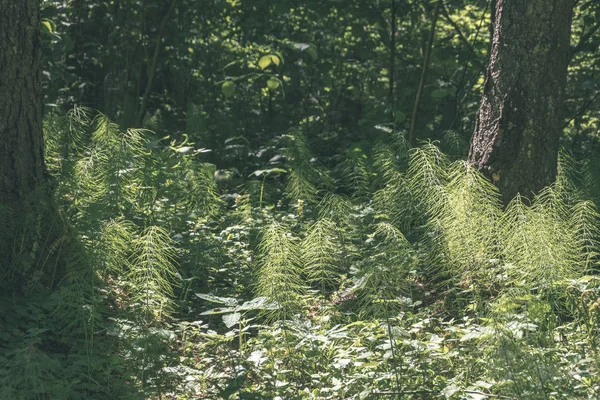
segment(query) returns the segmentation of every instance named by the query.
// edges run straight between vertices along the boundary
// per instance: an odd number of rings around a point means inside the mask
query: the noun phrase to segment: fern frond
[[[315,203],[317,199],[317,195],[320,187],[327,187],[331,186],[331,179],[325,171],[317,167],[314,163],[313,156],[306,140],[302,133],[296,131],[292,134],[284,135],[285,142],[284,152],[289,165],[288,178],[286,189],[287,197],[294,203],[300,200],[310,203]]]
[[[597,258],[598,252],[598,238],[600,237],[599,220],[600,216],[597,211],[595,204],[590,201],[582,201],[575,204],[571,209],[570,222],[571,228],[575,233],[577,240],[577,247],[584,260],[585,266],[585,271],[589,270]]]
[[[94,274],[93,267],[87,261],[84,256],[71,256],[68,265],[67,274],[59,284],[57,289],[53,296],[56,301],[56,306],[52,315],[58,330],[65,338],[76,336],[84,337],[88,346],[92,345],[94,339],[96,323],[100,321],[101,317],[100,312],[101,302],[98,277]]]
[[[379,217],[385,217],[396,226],[402,229],[410,229],[411,225],[422,218],[422,213],[417,207],[416,201],[404,174],[398,171],[394,172],[387,172],[386,177],[387,181],[384,187],[375,192],[373,196],[373,205]]]
[[[370,172],[367,163],[367,156],[360,147],[353,147],[353,148],[346,150],[343,155],[342,162],[336,166],[336,173],[341,179],[343,189],[344,188],[354,197],[358,198],[367,196],[370,192]]]
[[[446,172],[448,165],[447,159],[436,145],[431,142],[427,142],[423,146],[412,149],[409,162],[409,168],[407,172],[407,179],[409,187],[414,195],[415,199],[419,201],[425,213],[430,216],[434,216],[440,212],[440,206],[446,203],[444,187],[447,181]]]
[[[278,309],[270,312],[270,316],[277,319],[290,319],[301,310],[301,297],[305,292],[305,287],[302,278],[302,261],[298,254],[298,249],[291,236],[281,224],[274,221],[266,228],[258,249],[260,259],[258,268],[256,272],[256,295],[266,297],[278,305]]]
[[[363,260],[360,277],[356,285],[359,291],[359,299],[361,306],[361,313],[389,317],[400,305],[398,300],[404,295],[409,285],[408,278],[409,274],[415,267],[418,261],[410,244],[400,230],[388,222],[382,222],[375,225],[372,236],[375,246],[372,253],[368,259]]]
[[[440,211],[433,219],[440,231],[438,239],[442,241],[442,245],[448,266],[452,272],[462,275],[474,275],[484,280],[490,278],[490,260],[499,259],[498,246],[498,225],[502,214],[502,210],[497,189],[484,176],[464,162],[457,162],[452,166],[445,189],[446,202],[440,206]]]
[[[73,395],[69,384],[65,378],[66,372],[57,358],[47,354],[36,346],[42,340],[38,337],[27,337],[20,348],[13,349],[11,356],[3,361],[0,365],[0,398],[7,399],[32,399],[55,398],[69,398]],[[38,330],[34,328],[34,332]]]
[[[400,131],[393,131],[388,137],[386,142],[392,149],[399,160],[408,160],[409,156],[409,152],[411,148],[410,144],[406,137],[406,134]]]
[[[410,249],[411,245],[403,234],[398,228],[391,224],[386,222],[380,222],[375,225],[374,230],[374,236],[379,239],[384,243],[395,247],[399,250],[403,251],[407,249]]]
[[[193,155],[181,154],[177,154],[175,159],[177,167],[175,174],[169,181],[172,182],[173,188],[169,190],[169,195],[173,201],[182,204],[190,211],[205,216],[214,217],[218,216],[223,207],[223,201],[221,200],[219,190],[214,178],[214,173],[213,165],[208,165],[196,162],[192,159]]]
[[[351,225],[352,213],[353,212],[352,205],[346,197],[332,193],[327,193],[318,205],[319,214],[319,218],[324,219],[329,219],[343,226]]]
[[[446,145],[449,150],[449,153],[457,155],[461,154],[467,149],[468,151],[468,143],[466,144],[459,132],[452,130],[448,130],[443,133],[442,139],[442,143]]]
[[[508,276],[521,285],[527,287],[538,287],[547,288],[566,279],[573,279],[580,275],[585,267],[582,258],[579,233],[565,218],[567,214],[563,200],[553,188],[548,188],[535,198],[532,206],[525,205],[519,195],[510,203],[501,222],[502,232],[503,257],[506,263]]]
[[[107,182],[107,174],[105,166],[110,161],[107,152],[100,150],[92,150],[87,156],[77,161],[75,167],[76,191],[75,195],[78,200],[84,204],[94,203],[98,201],[110,191]]]
[[[286,192],[288,197],[292,202],[296,202],[300,200],[310,203],[314,203],[316,200],[318,189],[314,181],[314,173],[310,171],[311,166],[293,165],[290,169],[288,175],[288,179],[286,187]]]
[[[557,168],[557,175],[554,187],[555,185],[561,192],[567,192],[578,193],[585,182],[585,174],[583,170],[583,165],[577,161],[569,154],[562,149],[559,153]]]
[[[373,161],[373,166],[375,169],[376,174],[375,181],[380,187],[393,182],[396,176],[403,171],[403,161],[395,150],[390,146],[380,142],[374,146]]]
[[[130,247],[135,237],[135,230],[132,222],[122,219],[111,220],[104,222],[101,227],[99,237],[91,251],[95,252],[95,257],[100,268],[99,269],[101,273],[114,273],[118,274],[129,271],[130,265]]]
[[[130,289],[130,306],[138,311],[143,321],[147,322],[170,317],[174,307],[173,298],[173,287],[177,282],[179,275],[175,265],[176,253],[172,240],[164,229],[156,226],[152,226],[144,230],[142,234],[133,241],[132,246],[133,255],[130,261],[130,268],[125,277]]]
[[[310,227],[307,235],[302,242],[301,248],[301,252],[305,267],[305,271],[309,281],[313,284],[320,288],[322,294],[324,295],[327,289],[334,287],[338,280],[337,268],[339,261],[340,246],[336,241],[338,227],[332,220],[326,219],[319,219]]]

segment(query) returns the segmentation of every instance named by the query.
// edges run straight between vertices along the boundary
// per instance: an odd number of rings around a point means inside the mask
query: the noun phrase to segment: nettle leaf
[[[210,294],[206,294],[196,293],[195,295],[200,298],[204,300],[216,303],[223,304],[224,304],[230,307],[234,307],[237,306],[238,302],[236,299],[232,298],[215,296]]]
[[[463,342],[475,339],[483,339],[488,337],[494,334],[494,330],[490,328],[485,327],[483,328],[476,328],[469,331],[464,335],[461,337],[460,341]]]
[[[228,314],[236,311],[236,307],[225,307],[223,308],[214,308],[210,310],[201,313],[198,315],[213,315]]]
[[[257,170],[253,172],[250,176],[254,176],[253,175],[258,177],[264,175],[269,175],[273,173],[287,173],[287,170],[280,168],[274,168],[270,169],[262,170]]]
[[[275,303],[269,302],[267,298],[261,296],[244,303],[236,309],[241,311],[245,310],[273,310],[279,308]]]
[[[452,383],[444,388],[441,393],[446,399],[447,399],[453,396],[453,395],[461,390],[456,384]]]
[[[231,97],[235,94],[236,88],[235,83],[231,81],[225,81],[222,85],[221,90],[222,88],[222,92],[227,98]]]
[[[223,321],[227,327],[228,328],[230,328],[234,326],[239,323],[240,320],[242,315],[238,312],[234,312],[236,313],[227,314],[222,317]]]
[[[265,351],[257,350],[251,353],[250,357],[248,357],[247,361],[252,362],[256,365],[254,366],[260,366],[263,362],[267,360],[267,357],[263,357]]]

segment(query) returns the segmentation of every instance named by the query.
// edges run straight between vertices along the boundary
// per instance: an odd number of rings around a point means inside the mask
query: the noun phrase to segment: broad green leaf
[[[359,366],[360,368],[364,368],[377,367],[379,364],[379,362],[375,361],[376,362],[372,362],[364,363]]]
[[[248,176],[257,176],[268,175],[272,173],[287,173],[287,170],[280,168],[274,168],[270,169],[262,170],[257,170],[255,171],[251,174]]]
[[[217,166],[215,164],[209,163],[202,163],[201,166],[204,171],[211,175],[214,175],[217,170]],[[236,302],[237,304],[237,301]]]
[[[451,93],[451,90],[447,89],[440,89],[442,88],[434,90],[431,94],[431,96],[435,99],[443,98]]]
[[[246,375],[244,374],[232,379],[228,385],[220,394],[222,399],[229,399],[231,396],[239,391],[243,384],[246,379]]]
[[[195,295],[201,299],[216,303],[223,304],[224,304],[231,307],[236,306],[238,303],[236,299],[232,298],[215,296],[210,294],[206,294],[196,293]]]
[[[316,47],[314,45],[305,43],[294,43],[293,47],[301,51],[306,52],[315,60],[318,58],[318,55]]]
[[[280,82],[278,79],[274,78],[270,78],[267,82],[267,85],[270,90],[275,90],[280,86]]]
[[[235,83],[231,81],[225,81],[222,85],[222,93],[228,98],[234,95],[236,88]]]
[[[274,53],[277,59],[278,60],[274,61],[278,67],[280,64],[284,64],[284,60],[283,56],[281,52],[276,52]]]
[[[251,353],[250,357],[248,357],[247,361],[249,361],[253,363],[257,366],[258,366],[264,362],[267,358],[263,357],[264,353],[263,351],[257,350]]]
[[[176,152],[183,153],[187,153],[191,151],[192,149],[192,147],[188,146],[184,146],[177,149],[176,148]]]
[[[273,310],[279,307],[273,303],[268,301],[266,297],[261,296],[244,303],[241,306],[237,307],[237,310]]]
[[[223,315],[222,320],[223,318],[223,321],[227,327],[228,328],[230,328],[234,326],[239,322],[241,318],[241,314],[239,312],[235,312],[235,313]]]
[[[406,115],[404,112],[400,111],[396,111],[395,116],[395,121],[398,123],[405,121],[407,116]]]
[[[42,25],[46,28],[49,33],[54,33],[55,29],[55,25],[52,21],[45,19],[43,20],[42,21]]]
[[[459,388],[456,384],[452,383],[444,388],[441,393],[446,399],[450,398],[451,397],[456,393],[460,391],[460,386]]]
[[[307,50],[310,46],[309,44],[303,43],[296,43],[292,46],[297,49],[303,51]]]
[[[287,170],[280,168],[273,168],[269,170],[271,171],[269,172],[274,173],[287,173]]]
[[[272,64],[274,64],[278,67],[280,65],[280,61],[279,57],[273,54],[269,54],[261,57],[258,62],[259,67],[264,70]]]
[[[235,307],[225,307],[223,308],[214,308],[210,310],[201,313],[198,315],[214,315],[229,314],[235,312],[236,312],[237,308]]]

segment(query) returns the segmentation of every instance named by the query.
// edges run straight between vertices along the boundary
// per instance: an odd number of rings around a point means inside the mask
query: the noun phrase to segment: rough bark
[[[28,274],[28,281],[39,279],[40,272],[33,267],[43,265],[41,249],[50,244],[48,232],[43,231],[47,222],[53,218],[48,211],[52,209],[52,196],[45,188],[48,180],[45,165],[42,126],[41,61],[41,35],[40,0],[0,0],[0,278],[4,284],[14,284]]]
[[[573,4],[572,0],[496,0],[493,43],[483,94],[470,149],[469,162],[487,175],[499,188],[506,203],[518,194],[529,197],[554,181],[556,176],[560,127],[560,117],[564,88],[566,83]]]

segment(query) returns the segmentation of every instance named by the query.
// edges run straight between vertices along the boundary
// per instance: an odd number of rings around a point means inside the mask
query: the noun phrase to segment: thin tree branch
[[[569,56],[571,60],[578,52],[582,51],[584,47],[591,37],[597,32],[600,27],[600,23],[595,24],[590,30],[581,36],[577,44],[576,45],[571,47]]]
[[[463,43],[473,55],[477,56],[477,53],[473,46],[464,35],[461,30],[457,23],[452,19],[443,3],[440,10],[442,15],[447,21],[454,29]],[[477,60],[478,63],[481,63],[481,61]]]
[[[442,5],[442,0],[438,0],[434,12],[432,22],[431,30],[424,59],[422,71],[419,85],[411,120],[411,125],[409,135],[409,144],[414,146],[414,133],[416,125],[416,121],[420,102],[425,83],[426,76],[429,65],[430,57],[435,37],[435,33],[439,12]]]
[[[142,99],[140,109],[136,119],[136,125],[141,126],[147,106],[148,99],[152,89],[156,73],[158,61],[164,30],[169,19],[175,7],[177,0],[173,0],[167,13],[163,17],[156,40],[152,61],[149,73],[148,80]]]
[[[581,107],[581,109],[571,118],[561,127],[561,130],[565,129],[571,122],[585,113],[593,103],[600,95],[600,91],[599,91]]]
[[[486,65],[481,65],[479,72],[476,74],[475,78],[470,86],[469,90],[466,91],[463,99],[459,102],[459,96],[466,77],[466,75],[471,57],[474,53],[470,53],[464,66],[459,84],[457,85],[457,89],[455,95],[456,108],[456,112],[455,117],[450,129],[453,129],[457,121],[459,116],[460,110],[469,93],[477,81],[477,79],[486,68]],[[486,3],[486,7],[479,22],[474,39],[473,40],[473,45],[478,38],[485,19],[486,14],[490,5],[494,5],[496,0],[490,0]],[[494,12],[494,9],[492,9],[492,16]],[[490,49],[491,51],[491,44]]]

